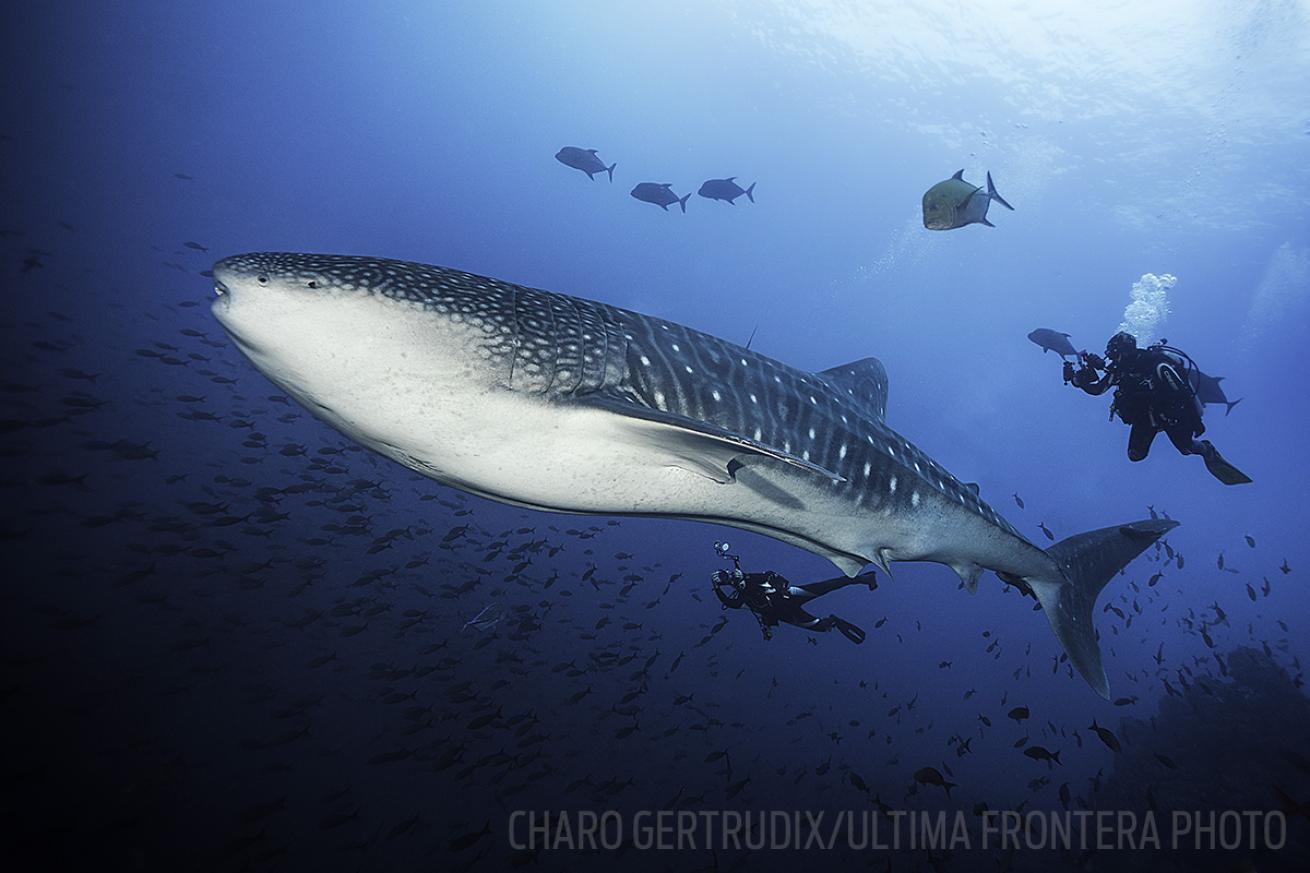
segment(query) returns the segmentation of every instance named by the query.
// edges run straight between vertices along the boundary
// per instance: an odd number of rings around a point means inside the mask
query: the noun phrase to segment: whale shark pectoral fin
[[[804,537],[797,533],[736,518],[731,520],[717,519],[722,523],[770,537],[784,543],[809,551],[830,561],[845,575],[852,578],[858,575],[863,568],[871,562],[860,555],[843,551],[833,546]],[[687,520],[706,521],[703,516],[686,516]]]
[[[740,466],[742,457],[770,458],[836,482],[846,481],[843,477],[831,470],[778,448],[733,432],[708,422],[649,407],[622,397],[597,393],[575,401],[585,406],[610,413],[626,420],[633,437],[668,452],[674,465],[683,467],[724,484],[733,480],[736,466]]]
[[[793,511],[804,512],[805,506],[802,501],[766,477],[754,474],[747,462],[751,459],[738,456],[729,461],[727,469],[730,476],[746,488],[758,495],[761,499]]]

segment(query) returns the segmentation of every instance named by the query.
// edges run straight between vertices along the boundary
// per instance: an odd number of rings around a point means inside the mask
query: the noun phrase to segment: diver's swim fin
[[[834,615],[832,618],[834,626],[845,636],[854,643],[858,644],[862,644],[866,637],[866,632],[861,628]]]
[[[1217,450],[1213,450],[1211,454],[1203,456],[1206,468],[1213,476],[1226,485],[1235,485],[1251,483],[1252,479],[1224,459]]]

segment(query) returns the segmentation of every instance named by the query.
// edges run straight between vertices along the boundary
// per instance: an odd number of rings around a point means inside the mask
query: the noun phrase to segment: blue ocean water
[[[587,853],[515,848],[509,824],[514,810],[915,810],[1038,809],[1279,809],[1310,798],[1305,696],[1307,402],[1310,13],[1304,3],[1196,4],[603,4],[264,4],[237,2],[6,9],[0,123],[0,274],[4,274],[4,424],[6,709],[24,737],[4,752],[21,846],[60,864],[282,869],[625,865],[677,870],[812,863],[804,854],[697,849]],[[1183,523],[1166,537],[1174,559],[1152,549],[1109,584],[1096,613],[1113,699],[1103,702],[1073,673],[1039,611],[988,573],[973,596],[940,564],[899,564],[878,590],[834,593],[831,609],[869,630],[864,645],[783,627],[766,643],[746,613],[722,613],[705,580],[724,564],[711,545],[727,537],[746,566],[808,582],[836,572],[824,559],[757,535],[686,521],[548,515],[463,496],[363,450],[286,398],[237,351],[209,312],[215,259],[258,249],[350,253],[439,264],[660,315],[812,371],[875,354],[891,377],[887,422],[981,494],[1036,543],[1161,512]],[[1208,407],[1206,435],[1255,482],[1226,488],[1160,438],[1147,461],[1131,464],[1107,403],[1063,386],[1058,359],[1025,339],[1034,327],[1056,328],[1093,352],[1125,321],[1187,350],[1241,405]],[[960,169],[976,185],[989,173],[1014,212],[992,205],[993,228],[923,229],[922,192]],[[845,852],[840,864],[971,869],[999,861],[979,849]],[[1004,858],[1024,870],[1136,863],[1137,856],[1033,848]],[[1310,844],[1303,804],[1283,849],[1221,852],[1218,865],[1290,866]],[[566,144],[596,149],[615,176],[591,179],[552,158]],[[627,192],[644,180],[692,194],[685,214],[636,201]],[[755,190],[732,205],[695,196],[702,181],[731,176]],[[1177,278],[1164,294],[1126,313],[1145,274]],[[1022,738],[1062,755],[1058,767],[1023,756]],[[1088,730],[1094,718],[1123,742],[1116,754]],[[951,793],[914,777],[925,766],[947,774]],[[503,616],[493,628],[462,627],[489,606]],[[1153,864],[1197,863],[1165,851]]]

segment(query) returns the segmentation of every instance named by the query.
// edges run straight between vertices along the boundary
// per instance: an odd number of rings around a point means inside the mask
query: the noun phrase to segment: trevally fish
[[[987,218],[988,209],[993,200],[1013,211],[1013,207],[998,194],[993,184],[990,172],[987,173],[987,190],[963,180],[961,169],[949,179],[935,184],[924,194],[922,202],[924,228],[936,230],[956,229],[975,223],[980,223],[990,227],[995,227]]]
[[[1063,358],[1077,355],[1077,351],[1069,340],[1070,334],[1060,332],[1047,328],[1039,328],[1032,331],[1027,335],[1028,339],[1042,348],[1044,353],[1048,351],[1054,351]]]
[[[668,206],[674,203],[679,203],[682,212],[686,213],[686,204],[691,194],[679,198],[672,190],[672,183],[662,183],[644,182],[636,185],[629,194],[639,200],[657,205],[666,211]]]
[[[736,176],[723,179],[711,179],[702,184],[698,191],[699,195],[708,199],[723,200],[733,206],[736,198],[744,194],[750,202],[754,203],[753,193],[756,182],[744,189],[735,182]]]
[[[611,183],[613,180],[613,172],[617,165],[617,161],[607,166],[598,158],[596,149],[586,149],[569,146],[560,149],[555,156],[558,161],[565,165],[586,173],[590,179],[594,179],[595,173],[606,172]]]

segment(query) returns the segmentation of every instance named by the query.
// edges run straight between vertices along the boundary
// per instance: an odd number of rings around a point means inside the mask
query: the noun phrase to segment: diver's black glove
[[[742,577],[740,570],[717,570],[712,573],[710,578],[711,582],[714,587],[735,587],[734,583]]]
[[[1076,376],[1075,370],[1072,362],[1066,360],[1063,365],[1063,380],[1066,385],[1073,382]]]

